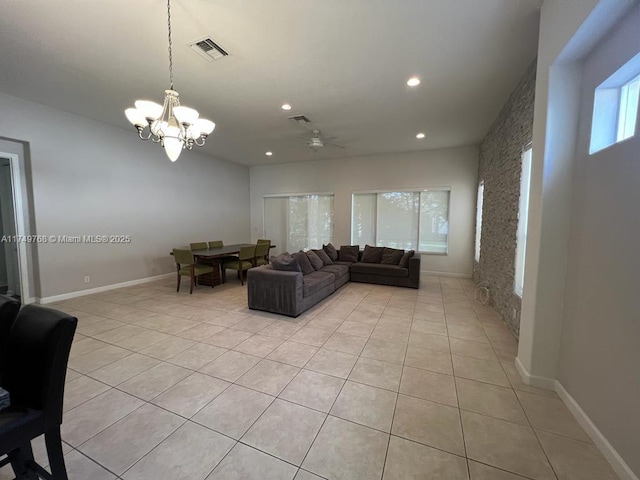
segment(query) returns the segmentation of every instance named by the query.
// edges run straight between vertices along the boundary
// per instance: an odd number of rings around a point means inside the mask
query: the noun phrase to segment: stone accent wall
[[[521,299],[514,292],[515,263],[519,197],[520,193],[521,159],[523,148],[532,141],[536,68],[536,60],[528,68],[526,73],[512,93],[480,145],[479,171],[478,182],[484,181],[484,192],[480,260],[474,263],[474,272],[473,276],[475,283],[488,286],[490,293],[490,302],[517,338],[519,334]]]

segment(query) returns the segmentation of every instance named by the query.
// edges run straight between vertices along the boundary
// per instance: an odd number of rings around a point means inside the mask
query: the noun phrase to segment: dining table
[[[239,254],[241,247],[252,246],[256,244],[244,243],[241,244],[232,244],[219,247],[200,249],[193,249],[192,253],[197,263],[211,265],[219,268],[214,268],[213,278],[209,275],[202,275],[197,278],[197,283],[201,285],[215,285],[220,285],[222,282],[222,258]],[[270,248],[275,248],[275,245],[271,245]]]

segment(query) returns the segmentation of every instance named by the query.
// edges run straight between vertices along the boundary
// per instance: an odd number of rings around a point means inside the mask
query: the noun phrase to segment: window
[[[618,142],[634,136],[635,132],[637,113],[639,103],[640,83],[640,75],[620,88],[620,105],[618,119],[617,140]]]
[[[302,195],[279,196],[264,197],[264,232],[265,238],[269,238],[282,251],[296,252],[302,249],[317,249],[333,240],[333,194],[300,194]]]
[[[478,185],[477,200],[476,222],[475,239],[475,253],[474,258],[478,263],[480,259],[481,237],[482,223],[483,205],[484,183],[483,181]]]
[[[402,249],[412,249],[425,253],[446,254],[448,249],[449,203],[450,191],[446,189],[431,189],[423,191],[393,191],[362,193],[353,194],[352,203],[352,244],[384,246]]]
[[[528,211],[532,150],[530,146],[524,152],[522,156],[522,167],[520,187],[520,194],[518,215],[517,238],[515,265],[515,271],[514,290],[517,295],[522,296],[524,280],[526,244],[528,216]]]
[[[590,154],[595,153],[616,143],[621,142],[635,135],[640,97],[640,54],[638,54],[612,75],[595,90],[590,147]]]

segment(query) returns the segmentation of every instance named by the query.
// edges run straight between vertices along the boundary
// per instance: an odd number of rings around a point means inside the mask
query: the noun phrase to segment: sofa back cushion
[[[382,258],[380,263],[385,264],[394,265],[398,265],[406,252],[402,249],[396,249],[392,248],[384,247],[384,252],[383,250]]]
[[[322,260],[324,266],[328,265],[332,265],[333,263],[329,256],[327,254],[323,249],[313,249],[315,250],[311,250]]]
[[[291,256],[288,252],[285,252],[280,255],[271,257],[271,265],[274,270],[287,271],[300,272],[301,270],[300,266],[295,258]]]
[[[323,261],[320,258],[313,250],[306,252],[306,254],[312,266],[316,271],[323,267],[324,265]]]
[[[376,247],[368,245],[365,245],[364,251],[362,255],[361,262],[366,263],[381,263],[383,255],[384,247]]]
[[[292,255],[297,261],[304,276],[315,271],[308,257],[304,251],[300,250],[299,252],[292,254]]]
[[[408,268],[409,260],[414,256],[415,252],[414,250],[409,250],[404,254],[399,263],[399,266],[403,268]]]
[[[353,245],[349,246],[341,246],[339,252],[338,260],[342,262],[357,262],[359,253],[359,245]]]
[[[323,245],[323,249],[327,254],[328,255],[332,262],[338,260],[338,253],[335,247],[330,243],[327,245]]]

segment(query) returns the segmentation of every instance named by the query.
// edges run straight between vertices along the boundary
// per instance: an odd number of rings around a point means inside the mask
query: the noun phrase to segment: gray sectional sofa
[[[341,247],[339,254],[330,244],[322,250],[301,251],[290,256],[286,254],[272,258],[271,264],[248,270],[247,276],[248,308],[296,317],[337,290],[349,281],[418,288],[420,271],[420,257],[400,250],[366,246],[364,251],[359,251],[358,246]]]

